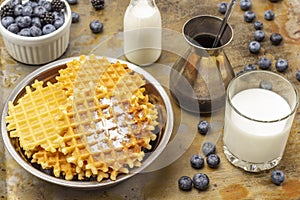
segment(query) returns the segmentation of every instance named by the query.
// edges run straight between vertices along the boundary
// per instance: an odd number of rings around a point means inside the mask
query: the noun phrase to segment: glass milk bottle
[[[138,65],[142,66],[146,66],[151,64],[158,60],[161,54],[162,34],[162,30],[161,17],[160,12],[158,8],[155,3],[155,0],[131,0],[129,5],[125,13],[124,20],[124,49],[125,57],[131,62]]]

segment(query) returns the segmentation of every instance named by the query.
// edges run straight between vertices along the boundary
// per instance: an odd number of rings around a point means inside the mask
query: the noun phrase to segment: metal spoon
[[[223,19],[219,30],[214,41],[212,48],[216,48],[216,47],[218,44],[222,35],[223,35],[225,29],[227,25],[227,22],[230,17],[236,2],[238,1],[236,0],[231,0],[231,2],[230,2],[227,10],[225,14],[225,17]]]

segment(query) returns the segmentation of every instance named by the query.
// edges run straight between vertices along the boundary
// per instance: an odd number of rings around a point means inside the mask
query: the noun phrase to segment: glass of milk
[[[227,89],[224,130],[223,140],[224,144],[224,152],[228,160],[234,165],[250,172],[257,172],[275,167],[279,163],[282,158],[289,135],[297,108],[298,104],[298,95],[297,91],[291,83],[283,77],[273,72],[259,70],[245,73],[233,79],[230,83]]]

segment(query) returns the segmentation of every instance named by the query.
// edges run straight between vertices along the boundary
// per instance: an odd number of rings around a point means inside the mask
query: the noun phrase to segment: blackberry
[[[40,15],[41,22],[43,25],[48,24],[53,24],[53,23],[55,19],[52,13],[53,12],[45,12],[45,13]]]
[[[4,5],[0,10],[0,14],[1,18],[8,16],[13,16],[14,11],[13,8],[8,5]]]
[[[52,9],[55,11],[60,11],[66,7],[65,3],[60,0],[53,0],[51,3]]]
[[[93,7],[97,10],[99,10],[104,8],[105,2],[104,0],[91,0],[91,3]]]

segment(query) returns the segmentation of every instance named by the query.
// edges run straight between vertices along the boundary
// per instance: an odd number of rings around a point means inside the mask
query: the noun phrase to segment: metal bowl
[[[1,131],[5,146],[9,152],[16,161],[19,164],[30,173],[41,179],[58,185],[69,187],[87,189],[108,187],[121,182],[141,172],[151,164],[161,153],[165,148],[170,138],[172,132],[174,119],[173,116],[173,112],[169,97],[158,81],[148,73],[139,67],[127,62],[120,60],[111,58],[107,58],[110,62],[114,63],[118,61],[122,63],[126,63],[132,70],[144,76],[146,80],[146,90],[153,104],[158,108],[159,114],[159,123],[157,133],[157,139],[152,143],[152,149],[146,152],[141,167],[131,169],[129,174],[122,174],[118,175],[117,180],[113,181],[109,179],[105,179],[100,182],[90,180],[84,181],[74,180],[70,181],[60,178],[55,177],[46,173],[38,168],[29,161],[24,154],[20,146],[17,138],[10,138],[9,133],[6,128],[5,118],[8,114],[8,101],[15,103],[25,94],[25,87],[32,84],[36,79],[41,81],[48,82],[46,81],[56,82],[55,78],[58,74],[58,70],[66,67],[66,63],[74,59],[78,59],[78,57],[74,57],[56,61],[38,69],[30,74],[15,87],[4,106],[1,121]]]

